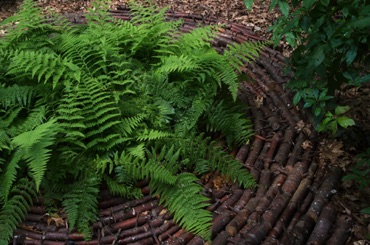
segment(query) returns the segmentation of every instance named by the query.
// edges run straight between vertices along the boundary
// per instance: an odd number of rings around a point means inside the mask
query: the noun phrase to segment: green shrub
[[[311,108],[315,118],[314,125],[319,131],[327,130],[335,133],[338,125],[345,128],[354,125],[354,121],[346,116],[342,115],[340,120],[328,125],[325,121],[332,121],[337,105],[334,98],[335,92],[343,83],[357,86],[370,81],[368,66],[370,59],[370,2],[366,0],[292,0],[289,5],[286,0],[272,0],[270,6],[271,10],[278,4],[279,8],[283,14],[271,28],[275,46],[284,38],[294,50],[289,60],[295,75],[288,85],[296,94],[294,100],[295,106],[303,99],[305,108]],[[248,8],[252,6],[253,0],[244,0]]]
[[[364,190],[366,188],[370,187],[370,149],[369,147],[366,151],[356,156],[357,162],[354,167],[350,170],[350,173],[349,173],[342,178],[343,181],[349,181],[351,180],[355,182],[358,186],[360,190]],[[362,213],[370,215],[370,207],[368,207],[361,210]]]
[[[346,181],[353,180],[358,183],[359,189],[364,189],[370,186],[370,148],[368,148],[367,151],[356,156],[356,160],[357,158],[358,160],[355,166],[351,169],[351,173],[350,173],[343,177],[343,180]]]
[[[89,238],[91,234],[90,224],[96,220],[99,187],[104,183],[114,195],[138,198],[143,194],[134,184],[142,178],[149,179],[152,193],[160,196],[162,201],[174,214],[174,219],[183,227],[210,240],[211,213],[204,209],[207,199],[200,194],[201,188],[197,183],[197,175],[217,169],[248,189],[255,184],[250,174],[217,143],[210,139],[213,133],[221,134],[229,146],[239,145],[246,142],[252,133],[251,122],[244,116],[244,107],[236,102],[239,66],[256,56],[264,43],[234,44],[222,54],[217,53],[210,44],[217,28],[212,26],[202,27],[185,34],[178,31],[181,21],[165,22],[164,11],[151,7],[145,8],[132,4],[133,20],[123,21],[111,17],[107,11],[109,5],[99,0],[87,16],[88,25],[72,25],[58,16],[53,23],[47,22],[31,0],[25,0],[20,12],[1,25],[9,29],[7,35],[0,39],[0,153],[0,228],[5,244],[11,238],[13,229],[24,217],[36,193],[40,191],[47,203],[62,204],[67,214],[70,228],[76,227]],[[20,180],[32,183],[20,196],[13,191],[22,187]]]

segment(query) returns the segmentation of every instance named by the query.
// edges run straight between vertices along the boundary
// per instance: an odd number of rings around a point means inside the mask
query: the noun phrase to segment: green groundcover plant
[[[326,131],[335,134],[339,128],[346,128],[356,123],[346,115],[344,107],[337,108],[339,103],[335,100],[335,91],[346,85],[357,86],[370,81],[368,65],[370,61],[370,0],[290,0],[270,0],[270,11],[277,5],[282,15],[270,29],[273,35],[272,39],[277,46],[283,38],[294,49],[289,59],[289,64],[295,75],[288,85],[295,93],[294,102],[295,106],[303,100],[302,108],[311,108],[314,118],[314,126],[319,131]],[[247,8],[251,8],[254,0],[244,0]]]
[[[225,151],[226,146],[235,146],[245,143],[252,134],[251,123],[245,116],[245,107],[237,102],[238,77],[240,66],[256,58],[264,43],[247,43],[230,45],[222,54],[217,53],[210,44],[218,28],[213,26],[200,27],[188,33],[178,31],[181,21],[165,21],[165,11],[150,7],[145,8],[132,4],[132,21],[122,21],[109,16],[107,3],[98,0],[88,15],[86,25],[72,25],[61,17],[54,16],[52,22],[46,20],[32,0],[25,0],[19,13],[0,25],[8,31],[0,41],[0,244],[7,244],[15,228],[25,217],[27,211],[37,196],[42,195],[49,208],[63,207],[67,215],[69,227],[84,233],[87,239],[92,236],[91,224],[97,220],[98,191],[104,186],[114,195],[136,198],[142,197],[141,190],[134,184],[141,179],[148,179],[151,193],[160,196],[160,201],[174,213],[174,220],[184,228],[210,240],[211,213],[205,210],[208,199],[200,194],[202,188],[197,182],[200,175],[216,169],[247,189],[255,184],[250,174]],[[215,134],[220,141],[213,141]]]

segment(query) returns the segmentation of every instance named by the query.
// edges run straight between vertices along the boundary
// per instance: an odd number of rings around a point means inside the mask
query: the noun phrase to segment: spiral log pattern
[[[211,177],[204,184],[212,202],[208,209],[213,212],[212,244],[240,245],[245,244],[345,244],[350,236],[350,230],[353,224],[351,218],[337,210],[332,200],[342,174],[340,168],[330,168],[319,163],[317,153],[317,134],[308,123],[308,116],[293,106],[291,94],[282,87],[291,78],[291,74],[284,74],[284,58],[279,51],[266,47],[257,62],[246,64],[243,70],[246,77],[240,88],[239,98],[250,106],[246,113],[253,120],[255,135],[249,145],[244,145],[237,149],[235,156],[254,176],[258,184],[254,189],[242,189],[236,185],[224,186],[220,189],[212,189]],[[93,241],[85,241],[81,234],[69,231],[67,227],[46,221],[44,208],[41,203],[32,207],[25,222],[21,224],[15,233],[13,244],[43,244],[48,245],[71,244],[141,244],[177,244],[200,245],[206,243],[201,238],[183,230],[172,220],[172,216],[158,203],[158,199],[149,195],[149,191],[144,180],[140,185],[145,196],[138,200],[129,200],[117,197],[111,197],[107,192],[101,191],[100,220],[92,226],[94,233]],[[220,26],[218,35],[213,42],[214,48],[221,52],[229,43],[262,40],[253,34],[252,29],[238,24],[225,22]],[[201,25],[218,24],[220,20],[194,15],[168,12],[167,16],[168,20],[184,19],[180,31],[187,32]],[[127,20],[131,18],[130,11],[123,6],[111,12],[116,18]],[[71,22],[77,24],[86,21],[82,15],[68,15]]]

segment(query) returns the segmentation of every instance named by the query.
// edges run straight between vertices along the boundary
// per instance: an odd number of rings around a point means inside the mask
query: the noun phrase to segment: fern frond
[[[242,187],[246,188],[250,188],[255,186],[255,180],[251,174],[233,157],[228,154],[222,150],[220,146],[215,142],[210,142],[209,149],[215,154],[209,156],[208,163],[212,170],[219,170],[223,174],[231,178],[235,182],[239,183]]]
[[[204,189],[199,185],[194,182],[198,180],[193,174],[187,173],[182,173],[177,176],[176,184],[170,185],[150,182],[150,186],[153,191],[160,196],[161,203],[164,203],[174,214],[174,220],[180,225],[189,231],[199,235],[208,240],[210,240],[210,232],[212,217],[211,213],[205,209],[208,199],[199,193]]]
[[[11,141],[9,136],[7,132],[2,128],[0,126],[0,152],[4,150],[10,150],[10,141]]]
[[[46,170],[46,165],[50,157],[50,151],[49,147],[55,143],[55,138],[58,131],[58,126],[55,119],[52,119],[45,123],[38,126],[33,130],[25,132],[17,136],[12,139],[12,143],[18,148],[23,159],[28,162],[28,165],[31,171],[34,180],[36,184],[36,187],[38,190]]]
[[[6,167],[3,174],[1,174],[2,177],[0,181],[0,200],[4,200],[7,201],[12,187],[17,178],[17,170],[20,166],[19,165],[22,156],[19,151],[16,151]]]
[[[224,51],[223,55],[228,62],[232,67],[240,72],[241,67],[245,67],[245,64],[257,59],[259,55],[259,52],[266,46],[266,42],[245,42],[239,44],[235,42],[230,45],[228,45],[228,49]]]
[[[16,105],[22,107],[29,107],[35,98],[39,95],[40,91],[38,86],[18,86],[16,83],[15,85],[8,87],[4,87],[0,88],[0,106],[4,107],[6,109],[11,106],[15,106]]]
[[[70,229],[77,227],[78,230],[84,234],[86,238],[91,237],[92,233],[90,224],[97,220],[98,197],[100,180],[94,177],[89,176],[76,182],[70,187],[70,191],[63,196],[64,200],[62,203],[65,209],[67,216],[69,224]]]
[[[115,163],[125,168],[125,170],[132,178],[137,180],[144,179],[151,179],[152,181],[165,183],[166,184],[173,184],[176,180],[176,176],[170,171],[165,167],[164,167],[162,163],[155,158],[149,158],[148,160],[139,158],[125,152],[122,152],[120,156],[116,155],[115,158]]]
[[[45,21],[45,16],[41,9],[37,7],[36,3],[32,0],[24,0],[17,14],[12,16],[8,18],[4,22],[0,24],[7,26],[9,30],[5,36],[5,40],[2,43],[5,48],[12,49],[47,49],[53,45],[49,37],[53,34],[59,33],[58,26],[54,24],[54,25]],[[65,25],[66,21],[64,21],[60,18],[56,19],[56,23],[63,24]],[[11,24],[11,23],[17,22],[17,25]]]
[[[80,69],[75,65],[67,60],[62,58],[54,53],[48,53],[37,51],[14,51],[12,62],[9,66],[7,74],[14,75],[22,75],[29,74],[29,76],[33,78],[37,73],[37,81],[40,82],[41,80],[45,83],[51,82],[54,89],[61,79],[79,79],[80,73]]]
[[[38,126],[45,122],[46,118],[46,115],[48,112],[45,106],[39,106],[32,108],[29,112],[28,116],[22,122],[12,125],[9,129],[9,134],[13,136],[19,135],[21,133],[35,129]]]
[[[171,133],[155,130],[148,130],[146,129],[142,132],[136,137],[138,141],[149,141],[156,140],[164,138],[171,136]]]
[[[135,129],[137,129],[141,123],[145,118],[146,117],[145,114],[138,114],[138,115],[130,117],[126,117],[121,120],[121,122],[120,126],[126,136],[131,135]]]
[[[151,148],[151,151],[147,150],[147,158],[151,160],[148,161],[152,161],[154,160],[158,162],[158,163],[162,165],[174,175],[178,173],[181,169],[182,165],[181,164],[181,149],[177,149],[175,152],[175,144],[167,143],[164,144],[157,141],[154,147]],[[167,142],[171,142],[171,140],[175,140],[177,139],[175,138],[170,139],[167,139]]]
[[[106,175],[104,175],[103,179],[104,179],[111,194],[114,195],[118,195],[123,197],[132,198],[140,198],[143,196],[140,188],[135,187],[127,184],[121,184],[119,183],[115,180]]]
[[[23,178],[18,180],[16,185],[12,189],[10,195],[11,197],[5,202],[0,204],[0,245],[8,245],[9,242],[13,235],[13,232],[19,224],[24,220],[28,210],[33,204],[33,200],[37,198],[36,189],[34,184],[29,179]]]
[[[158,68],[157,72],[161,73],[168,74],[172,72],[179,72],[181,73],[191,71],[198,68],[199,67],[194,60],[191,59],[191,57],[183,55],[179,56],[170,55],[172,56],[168,56],[162,57],[162,65]]]
[[[242,108],[237,104],[231,103],[226,101],[222,100],[215,104],[206,111],[204,120],[201,121],[205,124],[206,131],[211,132],[221,132],[225,135],[227,142],[229,146],[245,144],[253,133],[252,123],[250,121],[242,112]]]
[[[255,181],[250,173],[236,160],[221,148],[218,142],[209,140],[211,138],[205,138],[203,133],[199,135],[189,135],[189,138],[185,140],[176,140],[176,147],[181,149],[182,164],[184,164],[187,169],[191,169],[198,174],[203,174],[210,171],[219,170],[223,174],[241,185],[245,188],[249,188],[255,186]]]
[[[175,39],[173,45],[170,46],[170,51],[172,48],[174,53],[182,53],[186,55],[192,55],[197,52],[202,53],[206,53],[210,50],[213,49],[210,43],[215,36],[216,35],[216,31],[218,27],[210,25],[207,26],[199,27],[187,33],[182,33],[181,36]]]

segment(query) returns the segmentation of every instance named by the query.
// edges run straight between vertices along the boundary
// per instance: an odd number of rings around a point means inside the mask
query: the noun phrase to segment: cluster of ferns
[[[53,22],[47,21],[32,0],[25,0],[18,14],[5,20],[0,27],[8,30],[0,40],[0,228],[0,244],[8,244],[15,228],[25,217],[29,208],[37,197],[43,196],[50,210],[63,207],[67,215],[69,227],[85,234],[88,240],[92,235],[91,224],[97,220],[99,190],[104,186],[109,189],[112,194],[132,198],[141,198],[141,191],[135,184],[139,180],[147,178],[152,194],[160,196],[160,200],[174,215],[174,220],[184,228],[210,240],[211,213],[205,209],[208,199],[201,194],[202,188],[197,182],[200,175],[216,170],[248,189],[255,184],[250,174],[225,151],[227,147],[239,145],[247,142],[252,133],[251,121],[245,116],[246,108],[237,100],[240,66],[256,57],[264,43],[248,43],[231,45],[220,55],[210,44],[218,28],[211,26],[200,27],[188,33],[179,32],[180,21],[165,21],[165,10],[159,10],[152,6],[146,7],[131,4],[133,18],[129,21],[118,20],[109,15],[107,2],[97,1],[94,8],[87,16],[87,25],[73,25],[61,17],[55,16]]]

